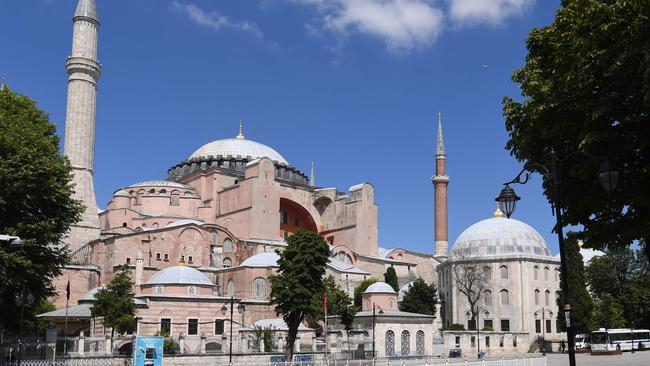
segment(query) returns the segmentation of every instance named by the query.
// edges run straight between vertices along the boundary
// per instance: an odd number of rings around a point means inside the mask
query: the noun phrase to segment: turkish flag
[[[70,296],[70,280],[68,280],[66,288],[66,300],[68,300],[69,302]]]
[[[327,313],[328,305],[328,295],[326,291],[323,296],[323,308]]]

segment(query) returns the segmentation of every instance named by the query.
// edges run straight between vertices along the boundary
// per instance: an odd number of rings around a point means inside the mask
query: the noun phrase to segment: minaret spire
[[[245,137],[243,134],[243,120],[240,120],[239,125],[239,132],[237,136],[236,135],[236,139],[242,140],[246,138]]]
[[[66,69],[69,76],[67,102],[64,152],[71,162],[74,176],[75,190],[75,198],[82,201],[85,207],[85,211],[81,217],[81,221],[72,226],[65,242],[72,251],[91,241],[98,239],[100,234],[100,225],[93,181],[94,169],[94,160],[97,84],[101,71],[97,56],[99,23],[95,0],[79,0],[73,20],[73,34],[72,51],[66,62]]]
[[[449,178],[446,174],[446,155],[444,147],[442,129],[442,113],[438,112],[438,125],[436,151],[436,172],[432,179],[434,186],[434,215],[435,237],[435,256],[448,256],[448,222],[447,199],[447,187],[449,182]]]
[[[310,183],[311,188],[315,186],[315,176],[314,163],[312,160],[311,165]]]

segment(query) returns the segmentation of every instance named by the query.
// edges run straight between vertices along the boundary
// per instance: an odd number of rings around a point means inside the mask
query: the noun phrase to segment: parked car
[[[453,358],[462,357],[462,352],[460,347],[457,343],[455,346],[450,349],[449,354],[449,358]]]

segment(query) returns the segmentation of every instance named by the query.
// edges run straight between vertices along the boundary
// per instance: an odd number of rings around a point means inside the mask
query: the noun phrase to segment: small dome
[[[551,253],[544,240],[540,234],[533,228],[525,223],[514,219],[497,216],[475,223],[462,232],[455,242],[452,249],[452,254],[462,254],[472,256],[501,256],[506,255],[551,257]]]
[[[389,293],[394,294],[396,293],[392,287],[386,283],[379,281],[381,282],[376,282],[369,286],[364,293]]]
[[[112,195],[115,197],[130,197],[130,194],[125,190],[122,189],[117,191]]]
[[[91,302],[96,300],[96,297],[95,297],[99,290],[103,289],[105,287],[101,286],[103,287],[98,287],[94,288],[87,292],[80,298],[79,298],[78,302]]]
[[[398,301],[401,302],[405,294],[412,286],[414,282],[415,281],[411,281],[400,288],[398,292]]]
[[[277,253],[273,252],[266,252],[264,253],[257,254],[248,258],[241,263],[240,266],[245,267],[278,267],[277,263],[280,257]]]
[[[162,270],[152,275],[146,283],[148,285],[174,284],[187,285],[202,285],[213,286],[214,284],[201,272],[193,268],[185,266],[174,266]]]
[[[223,139],[210,142],[197,149],[188,159],[219,155],[226,156],[256,158],[266,157],[274,161],[288,165],[288,162],[277,151],[270,147],[255,141],[241,138],[241,139],[236,138],[234,139]]]
[[[268,319],[262,319],[257,321],[253,323],[253,328],[270,328],[274,330],[283,331],[287,331],[288,327],[285,321],[281,318],[272,318]],[[299,331],[304,330],[311,330],[308,328],[301,323],[297,326]]]

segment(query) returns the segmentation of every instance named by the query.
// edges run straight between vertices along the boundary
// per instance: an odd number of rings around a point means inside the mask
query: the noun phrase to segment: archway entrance
[[[314,220],[310,213],[302,206],[295,202],[285,198],[280,198],[280,226],[279,230],[280,236],[286,239],[292,234],[301,229],[317,233],[318,231]]]

